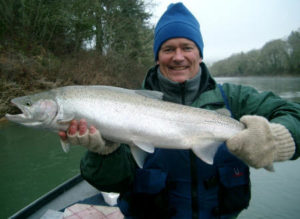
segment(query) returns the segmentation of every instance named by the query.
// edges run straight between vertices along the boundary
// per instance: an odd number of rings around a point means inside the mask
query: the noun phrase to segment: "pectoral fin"
[[[203,140],[206,142],[203,142],[202,140],[201,145],[196,145],[192,147],[192,150],[196,155],[198,157],[205,162],[212,165],[214,160],[214,157],[218,149],[223,142],[208,140]]]
[[[70,147],[69,143],[67,143],[60,139],[60,141],[62,148],[65,153],[68,153],[70,149]]]
[[[57,123],[61,125],[69,124],[75,117],[74,115],[68,115],[57,119]]]
[[[140,168],[143,168],[144,162],[148,154],[148,153],[137,147],[137,146],[132,145],[130,146],[131,152],[137,164]]]

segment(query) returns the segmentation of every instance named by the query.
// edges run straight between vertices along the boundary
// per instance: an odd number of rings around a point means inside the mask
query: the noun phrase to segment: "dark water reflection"
[[[79,164],[80,158],[84,152],[84,149],[75,146],[72,151],[66,155],[62,150],[58,138],[56,134],[45,131],[27,128],[8,122],[0,123],[0,204],[1,202],[0,218],[6,218],[47,192],[71,177],[79,173]]]

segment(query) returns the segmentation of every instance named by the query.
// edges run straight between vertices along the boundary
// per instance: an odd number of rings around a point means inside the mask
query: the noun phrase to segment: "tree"
[[[0,2],[0,23],[1,28],[0,35],[0,41],[2,44],[11,43],[16,43],[30,50],[33,44],[54,48],[54,45],[58,45],[66,40],[66,36],[65,33],[69,32],[66,30],[68,18],[65,17],[65,14],[62,9],[67,1],[55,0],[49,0],[45,1],[37,0],[14,0],[10,1],[2,0]]]
[[[235,54],[223,60],[221,60],[213,64],[210,68],[213,74],[217,76],[235,76],[258,75],[281,75],[286,74],[295,75],[300,73],[300,31],[293,31],[289,36],[287,40],[277,39],[266,43],[262,48],[258,50],[254,50],[244,53]]]
[[[290,71],[294,73],[299,73],[300,71],[300,31],[293,31],[289,36],[287,41],[289,45],[290,63]]]
[[[0,0],[0,22],[1,26],[0,33],[0,43],[4,44],[8,42],[18,43],[27,48],[31,48],[33,44],[39,45],[52,51],[57,54],[67,54],[82,49],[86,41],[95,41],[95,48],[102,54],[106,54],[110,52],[115,52],[121,54],[126,53],[126,55],[132,58],[138,57],[145,46],[151,42],[145,35],[152,28],[146,24],[151,15],[145,11],[146,4],[142,0],[88,0],[84,1],[80,0]]]
[[[278,39],[280,40],[274,40],[269,42],[265,44],[261,50],[260,59],[261,64],[262,62],[262,73],[265,73],[272,72],[272,74],[279,74],[286,73],[284,72],[288,69],[289,63],[289,57],[287,47],[287,45],[285,41]]]

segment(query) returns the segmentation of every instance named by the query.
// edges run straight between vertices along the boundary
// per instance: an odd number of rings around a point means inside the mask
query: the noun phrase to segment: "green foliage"
[[[300,31],[295,31],[290,34],[287,40],[283,40],[279,39],[268,42],[259,50],[254,50],[244,53],[235,54],[226,59],[216,62],[209,68],[214,76],[255,76],[270,75],[274,76],[285,75],[300,75]]]
[[[38,45],[58,55],[67,54],[80,51],[86,47],[87,42],[92,42],[97,50],[102,54],[106,54],[111,51],[120,53],[133,58],[139,57],[141,51],[150,44],[152,40],[150,32],[152,31],[147,22],[151,14],[145,12],[146,4],[140,0],[87,0],[85,1],[79,0],[0,0],[0,43],[3,45],[13,45],[18,47],[27,52],[32,52],[32,49]]]
[[[294,31],[289,35],[288,40],[289,49],[288,51],[290,59],[290,71],[297,72],[297,70],[299,74],[300,68],[300,32],[298,31]]]
[[[148,20],[152,14],[146,12],[151,3],[147,0],[0,0],[0,117],[9,110],[14,110],[10,106],[9,101],[13,97],[61,86],[73,84],[102,84],[119,86],[131,88],[139,88],[147,70],[153,63],[152,47],[153,37],[153,27],[149,25]]]
[[[0,18],[1,22],[0,39],[1,44],[6,45],[11,45],[11,44],[19,46],[21,49],[29,51],[37,45],[43,45],[44,47],[53,49],[54,45],[58,43],[59,47],[59,42],[65,39],[60,37],[64,35],[66,23],[66,19],[63,15],[60,9],[64,6],[64,1],[56,0],[47,1],[35,0],[10,0],[12,1],[0,0]]]

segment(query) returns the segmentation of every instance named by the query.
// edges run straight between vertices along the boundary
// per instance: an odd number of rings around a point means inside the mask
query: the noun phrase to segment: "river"
[[[69,153],[67,154],[62,151],[57,135],[46,131],[27,128],[8,122],[1,122],[0,127],[0,200],[1,205],[0,209],[0,218],[6,218],[14,213],[51,189],[73,176],[79,173],[79,165],[80,159],[85,150],[80,147],[73,147]],[[300,214],[300,210],[299,206],[300,200],[300,159],[298,160],[275,164],[275,173],[268,172],[264,170],[259,170],[251,169],[252,187],[252,199],[249,208],[241,214],[239,218],[283,219],[298,218]],[[217,78],[218,83],[229,82],[240,84],[252,85],[260,91],[271,90],[275,93],[286,99],[300,103],[300,77],[296,78],[256,77],[248,77],[246,78]]]

